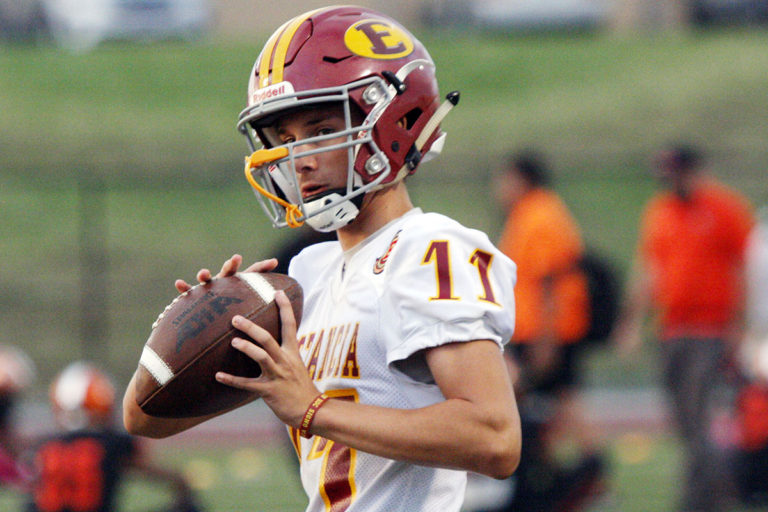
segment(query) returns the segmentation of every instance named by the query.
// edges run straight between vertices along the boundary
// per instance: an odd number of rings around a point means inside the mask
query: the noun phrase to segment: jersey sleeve
[[[497,249],[482,232],[466,228],[446,217],[435,214],[427,214],[404,226],[399,235],[400,239],[387,270],[386,285],[382,302],[381,330],[385,333],[387,360],[389,364],[404,360],[421,350],[449,343],[486,339],[494,341],[501,346],[511,338],[514,327],[514,286],[517,272],[514,263]]]

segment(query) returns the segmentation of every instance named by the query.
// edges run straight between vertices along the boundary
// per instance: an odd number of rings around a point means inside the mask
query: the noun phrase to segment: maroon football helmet
[[[392,184],[415,172],[418,165],[441,152],[444,136],[439,124],[458,99],[458,93],[451,93],[441,106],[433,61],[424,46],[404,28],[391,18],[366,8],[343,6],[316,9],[289,20],[270,37],[255,63],[249,81],[247,107],[239,116],[238,129],[247,137],[253,154],[246,159],[246,175],[275,227],[298,226],[305,220],[318,231],[330,231],[343,227],[355,218],[364,193]],[[299,191],[293,162],[300,156],[343,148],[349,152],[348,186],[304,201]],[[345,131],[284,144],[277,137],[273,127],[277,118],[296,109],[333,104],[342,105],[346,123]],[[317,149],[306,150],[311,143],[333,139],[344,141]]]

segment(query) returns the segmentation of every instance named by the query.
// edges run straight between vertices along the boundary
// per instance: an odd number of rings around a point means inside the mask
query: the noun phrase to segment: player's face
[[[342,148],[296,158],[295,165],[300,192],[304,200],[331,190],[347,187],[348,151]],[[345,130],[346,124],[342,106],[324,106],[291,113],[278,120],[276,126],[278,136],[282,144],[300,141],[312,137],[327,135]],[[345,142],[345,136],[332,139],[295,146],[297,154]]]

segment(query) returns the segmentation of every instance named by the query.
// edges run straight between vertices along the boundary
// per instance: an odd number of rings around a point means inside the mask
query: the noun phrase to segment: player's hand
[[[238,254],[234,254],[233,256],[224,262],[219,272],[215,277],[222,277],[231,276],[238,272],[239,267],[242,263],[242,256]],[[244,272],[268,272],[274,269],[278,265],[277,259],[273,258],[256,262],[244,270]],[[204,268],[199,270],[196,276],[197,281],[202,284],[209,282],[213,277],[209,269]],[[183,280],[179,279],[175,281],[175,287],[179,293],[183,293],[194,287]]]
[[[282,346],[266,330],[241,316],[235,316],[232,322],[234,327],[250,336],[256,343],[242,338],[233,338],[232,345],[259,364],[263,373],[257,378],[247,378],[220,372],[216,374],[217,380],[224,384],[257,393],[261,398],[273,411],[279,419],[288,425],[298,428],[306,410],[319,393],[308,373],[300,355],[296,336],[297,325],[290,302],[283,291],[277,291],[275,297],[280,313]]]

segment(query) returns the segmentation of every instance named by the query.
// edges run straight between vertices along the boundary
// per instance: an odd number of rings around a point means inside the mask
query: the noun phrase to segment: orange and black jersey
[[[136,445],[132,437],[125,433],[111,430],[79,430],[56,435],[46,439],[37,445],[34,454],[34,461],[35,478],[26,512],[112,512],[118,485],[126,466],[136,452]]]

